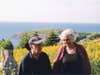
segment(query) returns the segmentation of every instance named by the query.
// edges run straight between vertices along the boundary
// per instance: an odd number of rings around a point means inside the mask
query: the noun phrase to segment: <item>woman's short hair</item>
[[[64,36],[68,35],[72,37],[75,42],[78,36],[78,34],[75,30],[71,29],[67,29],[65,30],[60,34],[59,38],[62,40],[64,37]]]

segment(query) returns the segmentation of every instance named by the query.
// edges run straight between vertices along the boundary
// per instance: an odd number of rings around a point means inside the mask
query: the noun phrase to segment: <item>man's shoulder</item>
[[[41,56],[48,57],[48,56],[45,52],[41,52]]]
[[[22,62],[24,62],[28,60],[29,58],[30,60],[30,53],[27,53],[22,60]]]

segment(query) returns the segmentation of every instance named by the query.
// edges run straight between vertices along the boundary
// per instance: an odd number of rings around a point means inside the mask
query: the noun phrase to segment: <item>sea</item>
[[[88,32],[86,33],[91,32],[100,32],[100,23],[38,23],[30,22],[32,23],[28,22],[0,22],[0,40],[4,38],[7,38],[15,34],[22,33],[20,32],[25,32],[33,30],[49,29],[64,29],[71,28],[79,32]],[[12,38],[11,40],[15,47],[18,43],[19,41],[19,39],[13,38]]]

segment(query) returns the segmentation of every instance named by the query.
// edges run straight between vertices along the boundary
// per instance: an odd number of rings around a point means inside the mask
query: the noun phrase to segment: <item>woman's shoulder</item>
[[[76,44],[77,52],[82,56],[84,56],[86,54],[86,50],[83,45],[79,44]]]
[[[63,45],[59,47],[59,50],[64,50],[62,49],[66,48],[66,45]]]
[[[84,46],[83,45],[78,43],[74,43],[76,47],[83,49],[84,49]]]

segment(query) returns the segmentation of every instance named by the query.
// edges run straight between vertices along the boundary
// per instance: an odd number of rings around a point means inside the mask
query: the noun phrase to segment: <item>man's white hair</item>
[[[65,37],[64,36],[68,35],[72,37],[74,40],[75,42],[78,36],[78,34],[75,30],[71,29],[67,29],[63,31],[60,36],[59,36],[61,40]]]

